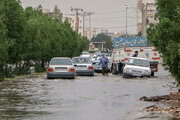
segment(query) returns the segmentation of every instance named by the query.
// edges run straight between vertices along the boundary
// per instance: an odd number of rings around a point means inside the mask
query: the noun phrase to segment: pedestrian
[[[131,57],[137,57],[138,55],[138,51],[135,51],[135,54]]]
[[[107,57],[104,56],[104,54],[102,54],[102,59],[101,57],[99,65],[102,64],[102,73],[103,75],[108,74],[108,65],[109,61]]]

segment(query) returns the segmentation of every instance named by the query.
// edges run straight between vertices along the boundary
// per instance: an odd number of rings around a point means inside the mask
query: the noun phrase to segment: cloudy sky
[[[138,0],[21,0],[21,3],[24,8],[29,6],[36,7],[39,5],[42,5],[43,9],[49,9],[52,11],[55,5],[58,5],[62,13],[68,13],[66,14],[73,13],[70,9],[71,7],[78,8],[82,8],[84,11],[89,12],[95,12],[94,16],[93,14],[92,17],[92,27],[100,29],[108,29],[110,33],[111,32],[118,32],[125,31],[126,17],[126,9],[125,5],[127,4],[130,8],[128,10],[128,33],[132,34],[135,33],[136,33],[136,17],[137,11],[136,9]],[[88,22],[88,20],[86,23],[87,26]],[[87,16],[86,19],[88,19]]]

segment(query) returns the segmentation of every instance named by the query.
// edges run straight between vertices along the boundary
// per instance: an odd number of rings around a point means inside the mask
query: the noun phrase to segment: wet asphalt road
[[[78,76],[75,80],[61,79],[47,80],[45,75],[34,76],[29,78],[22,79],[14,81],[4,81],[0,82],[0,120],[169,120],[168,114],[148,113],[142,110],[144,108],[148,106],[161,103],[152,103],[139,101],[140,97],[144,96],[165,95],[170,93],[170,91],[175,91],[176,89],[174,84],[174,80],[166,70],[165,72],[161,66],[159,71],[157,74],[156,72],[155,77],[149,78],[141,78],[125,79],[120,76],[114,75],[102,76],[101,74],[97,74],[93,77]]]

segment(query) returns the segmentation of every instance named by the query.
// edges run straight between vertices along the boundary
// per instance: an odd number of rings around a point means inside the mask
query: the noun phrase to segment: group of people
[[[102,73],[103,75],[108,74],[108,67],[109,59],[108,58],[103,55],[105,54],[102,54],[102,58],[100,59],[100,63],[98,64],[102,64]],[[135,51],[135,54],[131,57],[137,57],[138,55],[138,51]]]

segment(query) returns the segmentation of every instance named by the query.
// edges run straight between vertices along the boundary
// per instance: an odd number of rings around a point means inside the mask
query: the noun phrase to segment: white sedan
[[[150,65],[148,60],[144,58],[131,57],[127,63],[126,64],[123,70],[123,76],[124,78],[129,77],[149,77],[151,76],[151,72]]]
[[[71,59],[70,58],[66,58],[56,57],[54,58],[52,58],[52,60],[50,62],[47,74],[47,78],[49,79],[54,78],[70,78],[74,79],[76,75],[74,67]]]
[[[94,69],[91,62],[90,58],[84,57],[76,57],[72,58],[72,60],[74,65],[74,69],[75,67],[76,73],[77,75],[81,75],[94,76]]]

